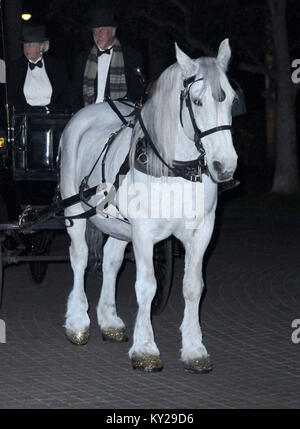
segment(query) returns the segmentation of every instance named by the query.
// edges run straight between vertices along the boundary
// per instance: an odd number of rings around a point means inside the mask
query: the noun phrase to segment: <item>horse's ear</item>
[[[222,41],[219,47],[217,58],[217,61],[219,64],[223,69],[226,73],[231,56],[231,51],[229,43],[229,39],[227,38]]]
[[[176,57],[179,65],[182,71],[183,77],[187,78],[195,74],[195,71],[196,67],[194,61],[180,49],[176,43],[175,42]]]

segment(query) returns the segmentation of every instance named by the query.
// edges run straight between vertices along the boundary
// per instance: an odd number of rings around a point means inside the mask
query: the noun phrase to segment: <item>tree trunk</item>
[[[22,23],[21,19],[22,7],[22,0],[5,0],[5,2],[2,0],[2,5],[4,2],[5,10],[5,16],[6,56],[6,61],[12,61],[19,58],[22,54],[21,41],[21,37]]]
[[[274,91],[271,87],[271,81],[269,76],[265,74],[266,103],[266,127],[267,149],[267,159],[270,166],[274,167],[275,153],[275,147],[274,149],[275,141],[275,135],[276,113],[275,109],[276,103],[276,95]],[[273,55],[269,54],[265,54],[265,63],[267,68],[271,70],[273,69]]]
[[[265,99],[266,103],[266,127],[267,149],[267,160],[270,167],[274,168],[275,160],[275,137],[276,115],[276,96],[273,79],[271,79],[269,74],[265,74],[265,83],[266,95]],[[270,16],[267,16],[265,26],[265,43],[266,47],[265,58],[265,66],[270,72],[270,74],[274,73],[274,45],[272,33],[272,25]]]
[[[290,67],[291,67],[287,34],[285,12],[286,14],[286,0],[269,0],[269,6],[271,13],[272,25],[274,42],[276,59],[277,75],[277,100],[276,123],[276,158],[272,192],[282,194],[291,194],[299,191],[299,181],[297,151],[295,107],[293,92],[293,87],[290,74]]]

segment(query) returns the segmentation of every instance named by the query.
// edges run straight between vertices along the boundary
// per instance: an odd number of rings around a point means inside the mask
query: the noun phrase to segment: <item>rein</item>
[[[121,184],[119,181],[119,176],[125,176],[129,169],[129,156],[127,155],[116,176],[114,184],[108,193],[106,189],[105,176],[105,162],[107,154],[111,144],[123,129],[127,127],[133,127],[131,123],[123,116],[111,99],[107,96],[106,100],[112,109],[122,121],[122,125],[116,132],[112,133],[101,151],[88,175],[84,177],[80,184],[78,193],[70,197],[63,199],[57,196],[55,201],[50,205],[37,211],[28,205],[19,217],[19,227],[24,231],[39,222],[43,222],[54,217],[62,222],[69,221],[68,227],[73,226],[73,219],[87,219],[102,211],[103,215],[107,218],[110,217],[103,212],[112,200]],[[83,201],[90,209],[77,215],[71,216],[57,216],[56,214],[69,207]],[[101,168],[102,168],[102,182],[90,188],[88,184],[88,180],[102,157],[103,156]],[[103,189],[105,198],[95,207],[91,206],[88,202],[91,197],[96,194],[100,187]],[[134,112],[127,116],[133,116],[139,109],[135,105]],[[129,223],[127,219],[122,219],[118,217],[118,220]],[[127,104],[125,101],[123,104]]]
[[[170,166],[163,158],[156,147],[151,138],[146,128],[141,115],[141,112],[138,112],[137,117],[145,137],[139,141],[136,148],[135,159],[135,168],[140,171],[146,174],[150,174],[147,171],[147,145],[152,149],[155,154],[164,165],[168,168],[169,172],[169,176],[177,177],[181,177],[187,180],[194,181],[194,182],[198,181],[202,182],[202,173],[207,173],[207,168],[205,158],[204,159],[205,151],[203,157],[201,153],[197,159],[189,161],[173,161],[173,166]]]

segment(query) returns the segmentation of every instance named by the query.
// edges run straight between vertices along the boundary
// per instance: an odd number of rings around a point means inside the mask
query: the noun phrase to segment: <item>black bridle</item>
[[[232,131],[232,126],[228,125],[218,126],[202,132],[197,125],[195,118],[190,95],[190,89],[193,84],[204,79],[202,78],[195,80],[195,76],[191,76],[183,81],[183,89],[180,95],[180,122],[183,128],[182,113],[184,100],[188,110],[190,118],[194,131],[194,143],[200,155],[197,159],[186,161],[173,161],[173,167],[166,163],[153,142],[146,128],[141,115],[141,112],[138,112],[137,117],[145,137],[140,141],[140,145],[138,145],[138,151],[136,151],[136,160],[135,167],[142,172],[146,172],[147,157],[146,152],[147,151],[146,146],[148,145],[160,160],[169,170],[169,175],[182,177],[188,180],[195,181],[202,181],[202,174],[209,174],[206,163],[205,150],[201,139],[211,134],[221,131],[228,130]],[[140,162],[144,157],[145,161]]]
[[[221,131],[228,130],[232,131],[232,125],[225,125],[214,127],[208,130],[202,132],[197,125],[195,118],[190,95],[190,90],[193,84],[199,81],[203,80],[203,78],[195,79],[195,75],[184,80],[183,83],[184,88],[181,92],[180,99],[180,121],[183,128],[182,113],[184,100],[188,110],[191,121],[194,131],[194,142],[196,147],[200,154],[201,160],[199,164],[206,165],[205,158],[205,150],[201,139],[211,134]]]

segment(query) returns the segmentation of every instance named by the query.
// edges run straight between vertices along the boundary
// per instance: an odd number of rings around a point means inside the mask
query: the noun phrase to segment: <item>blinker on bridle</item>
[[[194,75],[192,76],[191,77],[184,80],[183,83],[184,88],[186,88],[190,83],[194,83],[195,82],[195,78],[196,76]],[[203,80],[203,78],[199,78],[198,80]]]
[[[203,158],[202,162],[205,166],[205,159],[204,161],[205,151],[201,139],[206,136],[220,131],[227,130],[232,130],[232,125],[225,125],[212,128],[203,132],[199,128],[196,123],[195,117],[193,112],[191,99],[190,94],[190,90],[192,85],[197,82],[203,80],[203,78],[198,78],[200,79],[195,80],[195,75],[183,80],[183,85],[184,89],[181,91],[180,100],[180,121],[183,128],[182,114],[183,104],[184,99],[189,112],[190,117],[194,131],[194,142],[196,147],[200,154],[200,157]]]

